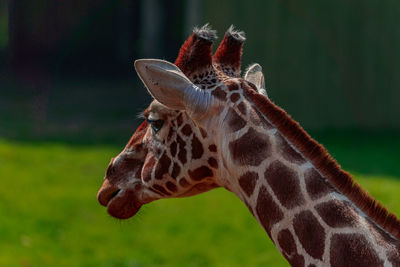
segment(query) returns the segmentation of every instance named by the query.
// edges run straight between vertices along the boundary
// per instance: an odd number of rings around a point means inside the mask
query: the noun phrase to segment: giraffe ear
[[[244,79],[252,83],[258,88],[258,92],[268,97],[265,87],[265,83],[264,76],[262,72],[262,68],[259,64],[255,63],[248,68],[245,74]]]
[[[185,110],[192,114],[198,112],[204,112],[207,108],[211,95],[193,84],[177,66],[167,61],[155,59],[141,59],[135,61],[134,66],[140,78],[145,85],[150,94],[158,101],[169,108],[175,110]]]

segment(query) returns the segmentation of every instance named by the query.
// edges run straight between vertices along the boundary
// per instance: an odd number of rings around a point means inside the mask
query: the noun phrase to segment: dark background
[[[305,1],[284,0],[248,1],[175,0],[171,1],[86,0],[76,1],[44,0],[0,1],[0,136],[11,139],[26,140],[54,140],[85,143],[124,143],[139,123],[136,116],[151,100],[134,72],[133,60],[145,57],[162,58],[173,62],[181,45],[194,26],[208,22],[218,31],[220,39],[231,24],[246,32],[247,39],[244,49],[242,70],[250,63],[257,62],[263,66],[268,91],[272,100],[284,108],[310,132],[354,132],[367,133],[384,132],[397,133],[400,128],[400,76],[397,72],[400,68],[400,3],[394,0],[376,1],[371,0]]]

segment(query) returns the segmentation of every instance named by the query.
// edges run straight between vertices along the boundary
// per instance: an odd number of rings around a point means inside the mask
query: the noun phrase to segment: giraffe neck
[[[328,264],[335,265],[358,264],[362,266],[400,265],[400,241],[382,228],[363,212],[357,206],[314,166],[310,160],[297,150],[273,124],[265,116],[245,102],[238,101],[236,105],[225,110],[224,120],[229,126],[229,133],[223,137],[229,155],[225,165],[226,172],[229,177],[223,184],[241,198],[254,216],[264,228],[278,249],[289,262],[295,266],[324,265]]]
[[[360,210],[345,196],[337,190],[307,161],[296,168],[288,165],[282,160],[273,160],[265,166],[265,173],[257,174],[245,173],[236,178],[239,183],[235,192],[242,200],[265,230],[283,256],[294,266],[308,266],[312,264],[319,266],[329,264],[339,266],[351,263],[363,266],[387,266],[400,264],[399,260],[400,242],[377,225]]]

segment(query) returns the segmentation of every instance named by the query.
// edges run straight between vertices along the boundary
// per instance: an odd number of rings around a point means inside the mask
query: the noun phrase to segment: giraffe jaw
[[[140,209],[142,205],[143,204],[139,202],[135,196],[135,193],[131,190],[127,190],[125,191],[120,191],[113,197],[108,201],[107,206],[107,212],[113,217],[119,219],[127,219],[135,215]]]

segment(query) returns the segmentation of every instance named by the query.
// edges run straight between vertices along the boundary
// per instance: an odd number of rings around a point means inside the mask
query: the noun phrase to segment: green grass
[[[32,142],[20,142],[0,140],[0,266],[288,266],[264,232],[237,197],[223,189],[218,189],[192,198],[156,201],[144,207],[138,216],[125,222],[113,219],[106,214],[106,210],[97,203],[96,194],[102,182],[102,178],[110,157],[119,152],[120,147],[108,146],[72,146],[60,143]],[[363,147],[367,145],[362,143],[358,150],[342,139],[326,136],[323,141],[346,167],[354,165],[356,179],[378,199],[384,203],[390,210],[400,215],[400,175],[396,172],[400,156],[397,151],[378,138],[374,142],[374,146],[382,145],[382,150],[371,161]],[[388,164],[386,157],[394,158]],[[392,155],[384,149],[395,151]],[[375,169],[371,170],[369,165],[376,165]],[[346,155],[346,149],[351,152]]]

